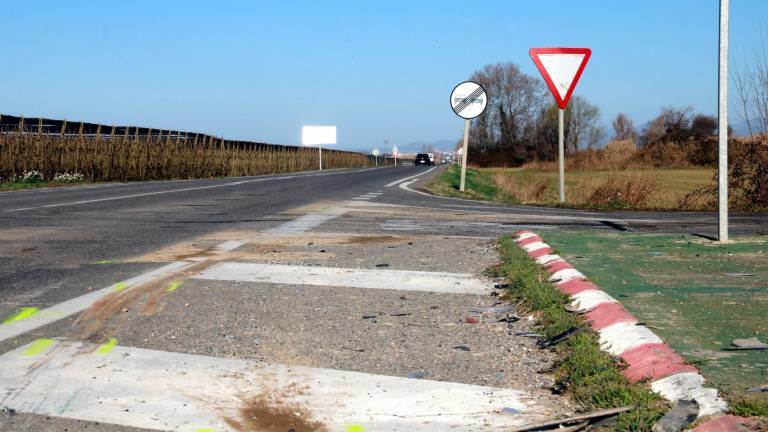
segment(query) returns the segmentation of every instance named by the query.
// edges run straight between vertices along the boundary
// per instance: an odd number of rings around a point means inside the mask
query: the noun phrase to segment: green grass
[[[438,176],[426,185],[426,189],[434,194],[459,198],[474,199],[492,201],[503,201],[504,199],[500,196],[498,187],[493,180],[493,172],[469,168],[467,169],[465,181],[465,192],[459,191],[460,181],[460,168],[455,165],[449,167]]]
[[[73,182],[65,183],[61,182],[43,181],[37,182],[0,182],[0,191],[12,191],[34,189],[43,188],[72,186],[79,185],[83,184],[83,182]]]
[[[596,335],[588,328],[560,343],[556,348],[563,359],[556,370],[556,382],[558,387],[571,395],[584,411],[631,405],[635,407],[632,411],[619,415],[615,431],[649,431],[653,424],[668,408],[668,404],[643,384],[632,383],[621,373],[612,357],[600,350]],[[518,247],[510,235],[500,237],[499,248],[503,262],[499,266],[489,270],[492,274],[505,277],[510,285],[509,296],[523,303],[537,315],[541,332],[549,337],[575,326],[584,327],[585,323],[577,316],[566,311],[564,307],[568,302],[568,297],[556,290],[548,280],[548,275]]]
[[[732,400],[730,404],[730,409],[732,414],[747,417],[761,417],[768,418],[768,401],[764,400],[752,399],[743,398],[745,399]]]

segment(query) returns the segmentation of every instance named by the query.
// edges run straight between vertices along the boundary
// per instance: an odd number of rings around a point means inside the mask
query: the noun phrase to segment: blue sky
[[[371,148],[387,137],[393,144],[459,138],[463,125],[447,105],[453,86],[487,63],[515,62],[529,73],[538,75],[526,52],[533,46],[572,46],[593,48],[593,55],[576,92],[599,106],[606,126],[618,112],[626,112],[640,125],[654,116],[662,105],[693,106],[697,111],[713,114],[716,110],[718,0],[573,0],[476,2],[439,0],[368,2],[181,1],[5,2],[0,15],[0,113],[200,131],[235,138],[287,144],[298,143],[302,124],[337,124],[340,148]],[[759,45],[760,26],[768,23],[768,2],[761,0],[731,0],[731,60],[740,62]]]

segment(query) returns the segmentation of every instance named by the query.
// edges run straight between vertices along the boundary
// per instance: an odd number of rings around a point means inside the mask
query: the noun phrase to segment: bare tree
[[[475,72],[470,78],[484,87],[489,97],[488,106],[483,114],[473,121],[473,141],[479,145],[482,151],[498,147],[502,150],[519,151],[524,139],[525,126],[536,113],[544,104],[544,88],[542,83],[533,77],[522,72],[517,65],[510,63],[500,63],[485,66],[480,70]]]
[[[754,52],[751,62],[746,55],[743,69],[732,67],[732,76],[738,100],[737,108],[739,116],[746,124],[750,135],[757,133],[768,133],[768,49],[766,42],[768,35],[768,25],[765,25],[761,34],[761,47]]]
[[[566,147],[570,152],[574,153],[584,148],[591,148],[597,144],[602,138],[604,131],[597,125],[600,115],[600,111],[598,107],[590,102],[585,98],[581,96],[575,96],[571,98],[565,112],[565,143]]]
[[[634,142],[637,138],[637,133],[633,121],[623,113],[619,113],[612,123],[614,134],[613,140],[619,141],[630,140]]]
[[[648,125],[644,130],[640,140],[643,146],[652,145],[661,141],[682,142],[690,137],[691,125],[691,119],[693,111],[692,107],[677,108],[668,106],[662,108],[660,114],[653,120]]]

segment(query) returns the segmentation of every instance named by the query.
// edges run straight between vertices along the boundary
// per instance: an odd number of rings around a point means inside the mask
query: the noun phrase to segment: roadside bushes
[[[762,135],[747,139],[732,139],[729,144],[729,208],[738,211],[751,211],[768,210],[768,135]],[[717,208],[717,172],[709,185],[698,189],[684,196],[680,202],[680,207],[687,210],[713,210]]]

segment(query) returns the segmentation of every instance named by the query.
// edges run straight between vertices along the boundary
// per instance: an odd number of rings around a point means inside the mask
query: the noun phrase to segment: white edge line
[[[396,185],[399,183],[421,176],[430,172],[437,168],[438,167],[434,167],[424,172],[420,173],[397,180],[387,184],[383,186],[388,188]]]

